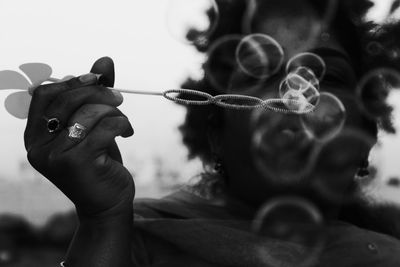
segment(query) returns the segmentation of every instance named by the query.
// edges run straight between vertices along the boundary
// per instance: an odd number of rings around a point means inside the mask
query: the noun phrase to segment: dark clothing
[[[390,236],[359,228],[347,223],[337,221],[327,224],[326,240],[322,246],[311,255],[305,253],[305,248],[297,244],[275,240],[265,240],[254,234],[251,230],[251,225],[246,208],[239,203],[231,203],[227,205],[220,205],[201,198],[185,191],[180,191],[159,200],[151,199],[136,200],[134,206],[135,215],[134,222],[135,227],[133,256],[138,266],[178,266],[193,267],[200,266],[209,267],[226,266],[259,267],[295,266],[348,267],[400,267],[400,241]],[[304,261],[308,256],[308,263]]]

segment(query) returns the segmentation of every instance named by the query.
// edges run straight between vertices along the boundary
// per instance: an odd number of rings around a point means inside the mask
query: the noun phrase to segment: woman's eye
[[[326,83],[338,85],[348,85],[352,83],[349,73],[348,72],[347,74],[345,69],[335,68],[328,68],[323,79],[322,79],[321,83]]]
[[[323,82],[338,83],[343,82],[343,78],[340,74],[333,72],[327,72],[323,78],[321,82]]]
[[[321,82],[322,83],[327,83],[335,85],[348,85],[346,86],[353,84],[355,81],[355,76],[354,71],[347,62],[340,59],[330,59],[326,60],[326,72],[324,77]]]

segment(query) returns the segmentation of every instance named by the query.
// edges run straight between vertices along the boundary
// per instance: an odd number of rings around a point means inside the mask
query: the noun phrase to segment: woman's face
[[[350,138],[335,139],[329,142],[314,141],[303,127],[301,121],[301,115],[291,115],[268,111],[241,111],[225,110],[224,115],[224,127],[220,135],[222,146],[222,158],[228,178],[228,192],[252,205],[262,204],[265,200],[273,194],[284,194],[297,193],[305,189],[311,189],[311,179],[322,179],[321,177],[332,177],[341,183],[327,181],[327,186],[333,186],[337,190],[345,191],[347,185],[352,181],[362,159],[368,156],[368,151],[373,144],[372,140],[369,144],[353,142],[354,135]],[[347,117],[341,134],[351,128],[357,132],[365,132],[362,115],[358,107],[355,97],[356,76],[347,54],[332,34],[329,39],[320,39],[309,49],[301,51],[291,51],[291,43],[295,38],[283,38],[271,35],[279,41],[285,52],[292,55],[299,52],[313,52],[321,57],[326,63],[326,76],[320,83],[320,92],[327,92],[335,95],[343,104],[346,110]],[[231,80],[231,90],[237,92],[241,89],[248,94],[264,99],[277,97],[280,83],[285,76],[284,70],[258,85],[246,84],[242,71],[233,74]],[[262,155],[256,152],[260,147],[264,148]],[[320,187],[315,186],[316,190],[325,193]],[[263,25],[269,25],[264,20]],[[297,23],[294,19],[290,23]],[[289,34],[288,27],[285,32]]]

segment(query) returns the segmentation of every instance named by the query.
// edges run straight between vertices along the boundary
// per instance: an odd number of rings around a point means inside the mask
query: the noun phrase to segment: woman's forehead
[[[326,21],[322,19],[312,12],[303,12],[301,11],[295,15],[289,16],[283,16],[279,13],[275,13],[271,16],[269,15],[259,16],[253,19],[252,27],[251,31],[268,35],[275,39],[282,47],[289,58],[299,53],[309,51],[321,47],[334,49],[347,54],[344,48],[333,33],[328,31],[325,26]]]

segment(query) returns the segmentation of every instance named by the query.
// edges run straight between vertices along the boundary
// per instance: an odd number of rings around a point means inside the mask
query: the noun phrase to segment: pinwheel
[[[52,69],[49,65],[42,63],[27,63],[19,66],[19,69],[26,75],[24,75],[17,71],[7,70],[0,71],[0,90],[14,89],[15,90],[23,90],[12,93],[5,99],[5,106],[8,112],[14,116],[21,119],[27,118],[31,97],[32,90],[44,82],[57,82],[71,78],[73,76],[67,76],[62,79],[51,78]]]

